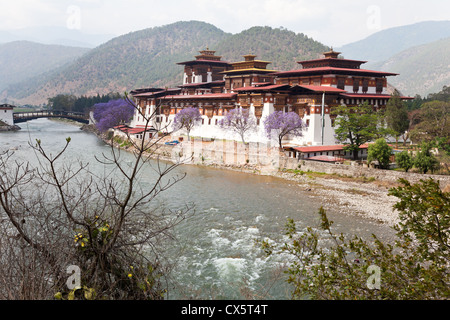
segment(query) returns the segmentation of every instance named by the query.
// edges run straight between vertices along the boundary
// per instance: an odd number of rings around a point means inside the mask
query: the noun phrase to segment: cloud
[[[0,30],[16,29],[37,26],[62,25],[66,18],[66,9],[68,5],[64,3],[69,1],[39,0],[40,1],[30,0],[19,0],[15,1],[2,1],[0,13]]]
[[[254,26],[284,27],[297,33],[303,33],[328,45],[336,46],[358,40],[385,28],[428,20],[447,20],[450,9],[450,1],[428,0],[426,6],[420,0],[314,0],[169,0],[17,0],[15,1],[3,1],[0,13],[0,29],[15,29],[30,26],[46,25],[67,26],[69,19],[73,19],[71,25],[78,27],[75,22],[80,22],[79,27],[86,33],[96,33],[121,34],[180,21],[197,20],[208,22],[227,32],[236,33]],[[70,7],[79,9],[78,13],[74,10],[67,12]],[[79,14],[79,20],[74,19],[75,14]]]

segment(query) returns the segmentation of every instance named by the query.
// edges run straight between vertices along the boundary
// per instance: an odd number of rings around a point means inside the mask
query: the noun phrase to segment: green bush
[[[410,154],[406,150],[396,154],[395,159],[395,160],[397,164],[400,168],[405,170],[406,173],[407,171],[413,167],[413,160]]]
[[[390,157],[392,153],[393,148],[389,146],[384,138],[380,138],[373,144],[369,145],[368,150],[368,156],[367,160],[369,164],[370,163],[374,161],[378,161],[380,168],[381,168],[385,169],[389,167],[390,161]]]
[[[294,221],[290,218],[286,225],[287,242],[278,247],[263,240],[262,247],[267,255],[290,254],[292,258],[286,271],[289,276],[287,281],[293,286],[292,299],[337,300],[341,299],[382,300],[403,300],[446,299],[450,298],[450,274],[448,270],[448,262],[450,258],[450,193],[441,190],[438,182],[431,179],[412,185],[404,179],[400,179],[401,186],[390,190],[389,194],[400,199],[394,207],[399,213],[399,222],[394,228],[397,232],[395,242],[385,243],[374,234],[371,242],[355,236],[350,239],[343,234],[339,235],[334,234],[331,229],[333,222],[329,221],[324,209],[320,207],[319,214],[321,221],[319,230],[310,227],[299,231]]]

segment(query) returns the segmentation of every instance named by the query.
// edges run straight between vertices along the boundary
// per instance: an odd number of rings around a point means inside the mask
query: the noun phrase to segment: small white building
[[[157,130],[152,127],[150,128],[135,128],[129,127],[125,125],[114,126],[113,131],[115,135],[128,139],[130,138],[134,140],[140,139],[141,141],[142,139],[149,140],[158,136],[158,134]]]
[[[4,105],[0,105],[0,121],[1,121],[10,126],[13,126],[14,124],[13,112],[14,106],[6,104],[2,104]]]
[[[342,161],[353,159],[353,152],[347,151],[344,150],[345,145],[339,144],[334,145],[318,146],[285,146],[284,148],[285,152],[288,157],[296,158],[300,160],[311,160],[325,162],[344,162]],[[365,143],[359,147],[358,156],[357,154],[359,160],[367,159],[368,154],[368,150],[369,144]]]

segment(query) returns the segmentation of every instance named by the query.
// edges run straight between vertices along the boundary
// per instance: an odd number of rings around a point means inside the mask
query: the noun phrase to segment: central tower
[[[179,65],[184,65],[183,85],[190,84],[206,83],[216,81],[222,81],[224,76],[220,73],[231,68],[231,65],[225,61],[221,61],[221,56],[216,56],[214,51],[207,49],[199,52],[199,55],[195,56],[196,60],[189,61],[177,63]]]

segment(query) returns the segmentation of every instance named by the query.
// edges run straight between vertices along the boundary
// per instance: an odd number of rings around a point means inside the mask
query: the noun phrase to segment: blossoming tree
[[[185,129],[187,131],[188,141],[190,138],[190,131],[202,120],[201,115],[198,109],[199,108],[188,107],[190,108],[185,108],[178,112],[175,117],[173,127],[175,132],[176,131],[181,129]]]
[[[256,126],[256,122],[254,117],[252,117],[247,109],[233,109],[228,112],[220,122],[220,127],[224,130],[233,132],[238,134],[241,138],[243,143],[245,144],[245,134],[254,130]]]
[[[294,112],[275,111],[267,117],[264,123],[265,130],[269,138],[277,138],[279,143],[279,147],[282,148],[282,139],[287,135],[302,136],[302,131],[305,125],[299,115]]]
[[[93,116],[97,123],[96,128],[103,132],[115,126],[129,122],[132,118],[134,114],[135,109],[133,105],[132,105],[124,99],[118,99],[103,103],[99,103],[94,105],[94,109]]]

